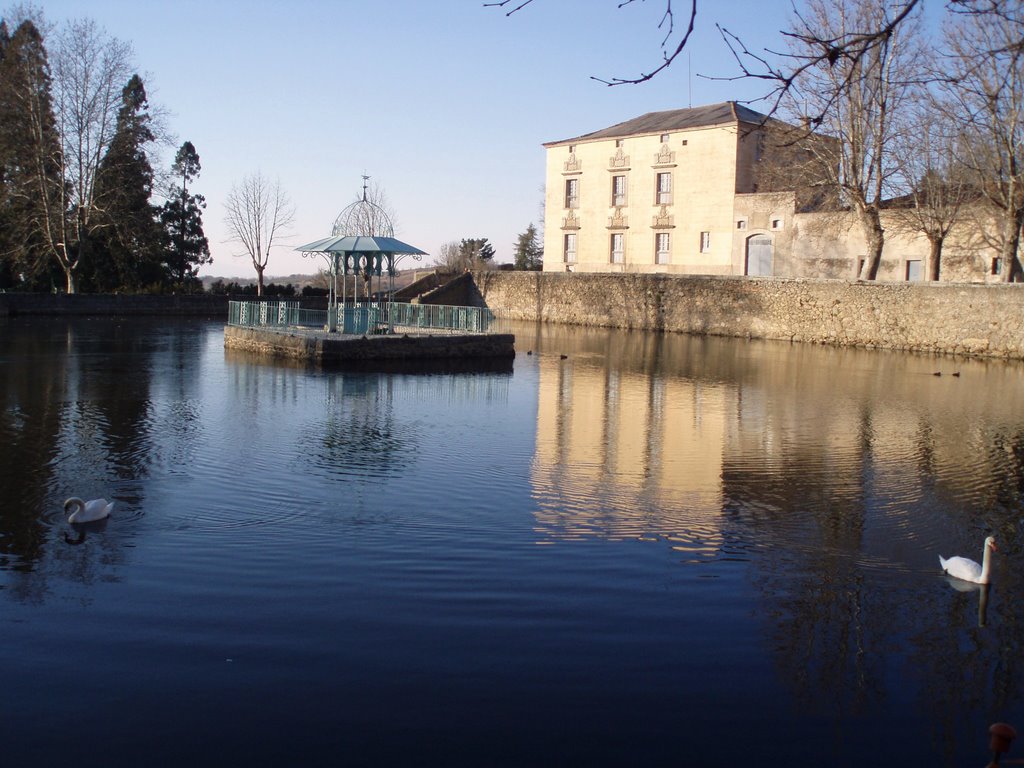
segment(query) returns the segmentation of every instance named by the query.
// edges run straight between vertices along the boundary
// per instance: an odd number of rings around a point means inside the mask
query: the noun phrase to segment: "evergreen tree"
[[[206,206],[205,198],[198,194],[188,194],[188,184],[198,176],[201,169],[199,157],[192,143],[186,140],[178,150],[171,170],[174,175],[181,178],[181,185],[173,187],[160,215],[165,237],[165,259],[171,278],[177,288],[190,290],[202,285],[197,278],[198,267],[212,262],[208,242],[203,230],[202,213]]]
[[[134,74],[122,90],[122,102],[110,147],[97,168],[96,197],[102,221],[91,263],[87,267],[94,291],[154,289],[166,285],[169,279],[163,260],[161,232],[157,220],[157,209],[150,204],[153,182],[153,172],[145,149],[155,138],[150,127],[147,98],[141,78]]]
[[[10,117],[6,109],[8,78],[7,69],[4,65],[10,37],[6,22],[0,19],[0,289],[9,289],[14,284],[13,256],[16,240],[13,236],[12,229],[15,219],[13,214],[10,189],[11,153],[8,137],[10,122]]]
[[[25,20],[10,37],[6,25],[0,23],[0,287],[15,287],[31,290],[50,289],[56,264],[53,243],[58,242],[65,215],[60,143],[52,103],[49,67],[42,37],[33,21]]]
[[[515,247],[514,269],[519,270],[533,270],[538,268],[542,265],[543,249],[539,242],[537,230],[532,221],[525,231],[519,235]]]
[[[493,246],[488,242],[487,238],[471,238],[462,240],[459,246],[459,262],[474,265],[487,264],[491,263],[495,254]]]

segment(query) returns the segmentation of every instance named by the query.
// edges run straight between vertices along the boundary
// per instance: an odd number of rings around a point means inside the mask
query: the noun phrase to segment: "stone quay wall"
[[[393,334],[377,336],[348,336],[309,331],[292,331],[262,328],[226,326],[224,332],[224,343],[226,348],[256,353],[264,356],[304,361],[317,364],[356,363],[374,361],[395,361],[496,358],[514,358],[514,336],[506,334],[457,335],[449,334]]]
[[[680,276],[645,274],[592,274],[478,271],[473,276],[483,304],[511,319],[774,340],[1013,359],[1024,359],[1024,285],[991,285],[764,278]]]

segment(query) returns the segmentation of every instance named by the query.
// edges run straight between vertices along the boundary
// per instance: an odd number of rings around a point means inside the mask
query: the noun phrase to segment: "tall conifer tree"
[[[42,36],[33,22],[26,19],[9,38],[6,26],[0,26],[0,175],[0,277],[9,287],[50,288],[51,277],[48,273],[56,264],[53,244],[59,240],[65,214],[60,144],[52,102],[49,66]]]
[[[156,208],[150,204],[153,184],[153,172],[145,148],[156,139],[151,129],[145,88],[140,76],[133,75],[122,91],[122,102],[110,147],[98,168],[96,184],[96,198],[102,218],[102,228],[92,268],[93,288],[97,290],[137,290],[165,284],[169,276],[162,265],[161,240]]]
[[[205,199],[201,194],[189,194],[189,185],[199,174],[201,169],[200,160],[194,146],[190,141],[185,141],[179,149],[171,169],[172,173],[181,179],[181,184],[172,187],[167,201],[162,208],[160,216],[165,238],[165,257],[170,276],[177,288],[188,290],[196,287],[198,266],[212,262],[208,242],[203,230],[202,213],[206,206]]]
[[[541,265],[543,257],[543,248],[539,242],[536,226],[531,222],[525,231],[519,235],[515,246],[514,267],[518,270],[532,270],[537,268]]]

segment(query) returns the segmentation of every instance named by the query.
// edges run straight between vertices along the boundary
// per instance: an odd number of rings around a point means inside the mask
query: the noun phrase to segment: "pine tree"
[[[19,25],[12,36],[8,36],[6,25],[0,24],[0,287],[17,287],[27,289],[50,289],[57,265],[53,244],[59,242],[66,212],[61,165],[61,152],[52,103],[49,67],[42,37],[34,23],[27,20]]]
[[[15,219],[13,214],[10,189],[11,157],[8,135],[10,125],[10,117],[6,109],[8,74],[4,64],[10,40],[8,28],[5,21],[0,20],[0,289],[9,289],[14,283],[13,254],[16,244],[12,229]]]
[[[519,270],[533,270],[541,267],[543,256],[543,249],[539,242],[536,226],[531,222],[525,231],[519,235],[515,246],[514,269]]]
[[[181,178],[181,184],[172,188],[169,198],[162,208],[160,216],[165,238],[165,257],[171,278],[178,289],[190,290],[198,285],[197,274],[199,266],[212,262],[208,242],[203,230],[202,213],[206,206],[205,198],[198,194],[189,194],[187,185],[198,176],[201,169],[200,160],[193,144],[186,140],[178,151],[171,169],[173,174]]]
[[[97,171],[96,196],[102,219],[101,229],[89,268],[93,289],[102,291],[151,289],[164,286],[169,279],[163,260],[161,231],[158,225],[156,208],[150,204],[153,182],[153,172],[145,149],[155,138],[151,130],[146,93],[141,78],[134,74],[122,91],[122,102],[111,144]]]
[[[470,238],[462,240],[459,246],[459,259],[461,263],[472,265],[490,264],[495,254],[493,246],[488,242],[487,238]]]

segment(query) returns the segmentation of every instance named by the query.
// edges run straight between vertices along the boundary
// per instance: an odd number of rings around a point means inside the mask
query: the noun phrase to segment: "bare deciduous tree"
[[[834,60],[820,60],[816,41],[848,38],[852,31],[889,26],[892,12],[904,6],[891,6],[887,0],[808,0],[806,13],[795,17],[797,32],[792,35],[791,59],[799,64],[800,74],[786,94],[783,107],[807,126],[823,133],[832,140],[805,143],[814,156],[815,173],[835,188],[840,204],[854,210],[866,241],[867,251],[859,277],[875,280],[885,240],[880,211],[884,200],[892,192],[898,175],[896,138],[897,114],[910,96],[911,82],[915,81],[911,28],[903,27],[859,57],[841,54]]]
[[[905,196],[896,200],[892,210],[893,226],[902,231],[922,234],[929,240],[929,257],[927,267],[927,279],[934,282],[940,280],[943,246],[953,227],[962,219],[966,207],[978,194],[957,158],[958,124],[948,119],[949,113],[941,108],[936,99],[923,95],[905,115],[905,125],[896,138],[896,158],[900,174],[909,191]]]
[[[959,159],[993,214],[997,226],[990,233],[989,242],[1000,254],[1002,279],[1009,282],[1024,278],[1019,252],[1024,215],[1024,46],[1021,41],[1024,24],[1024,6],[1019,2],[988,0],[983,11],[963,14],[946,28],[951,55],[947,63],[948,75],[943,82],[943,90],[956,109],[955,116],[961,118],[963,136],[959,144]]]
[[[230,236],[229,241],[239,243],[244,250],[251,260],[257,275],[257,295],[263,295],[264,273],[275,241],[294,222],[295,210],[288,197],[282,189],[278,180],[271,184],[262,173],[258,172],[244,178],[242,182],[233,186],[225,201],[225,220]]]
[[[60,231],[52,239],[53,251],[66,276],[68,293],[75,293],[75,272],[89,248],[90,238],[103,224],[96,198],[96,184],[101,162],[114,136],[123,87],[133,75],[131,45],[108,35],[90,19],[71,21],[58,37],[54,67],[54,99],[58,130],[62,140],[61,165],[65,181],[63,207],[70,217],[60,217]]]
[[[669,67],[685,48],[695,28],[697,17],[697,0],[689,0],[689,10],[684,15],[687,20],[685,26],[677,27],[675,10],[673,6],[673,0],[664,0],[664,9],[657,28],[664,34],[660,45],[661,62],[647,72],[636,77],[626,78],[616,77],[606,78],[592,77],[592,79],[607,85],[638,84],[650,80]],[[491,2],[484,2],[484,7],[508,8],[505,15],[510,16],[533,2],[533,0],[495,0]],[[633,4],[637,0],[618,0],[618,8]]]
[[[454,274],[463,272],[467,269],[471,268],[472,264],[471,259],[466,259],[459,241],[448,241],[442,245],[436,258],[436,265],[445,272]]]

